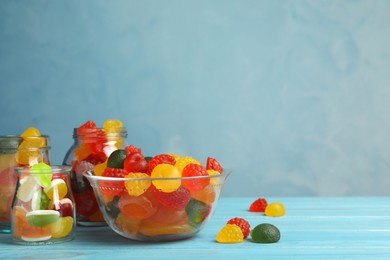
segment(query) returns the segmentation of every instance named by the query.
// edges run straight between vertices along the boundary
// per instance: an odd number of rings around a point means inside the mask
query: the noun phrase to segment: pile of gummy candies
[[[30,167],[31,174],[21,175],[18,188],[16,194],[13,210],[13,225],[14,229],[13,234],[15,238],[32,242],[45,241],[51,239],[62,239],[67,237],[71,234],[74,224],[74,213],[73,204],[69,196],[66,180],[64,174],[53,174],[51,166],[41,162]]]
[[[106,161],[95,166],[93,172],[95,176],[128,178],[124,181],[100,180],[98,186],[100,194],[99,198],[103,203],[111,222],[110,224],[134,238],[160,236],[176,234],[195,233],[208,217],[218,194],[216,188],[219,183],[219,178],[199,178],[183,180],[179,178],[186,177],[200,177],[219,175],[224,171],[218,160],[208,156],[204,167],[198,160],[190,156],[180,156],[176,154],[160,154],[153,157],[144,157],[141,149],[130,145],[112,152]]]
[[[244,239],[251,235],[252,241],[258,243],[274,243],[280,241],[280,233],[279,229],[275,226],[271,224],[267,223],[263,223],[258,225],[251,230],[250,224],[245,218],[236,217],[229,220],[223,228],[218,232],[216,237],[216,241],[220,243],[240,243],[244,241]],[[264,212],[265,216],[274,217],[279,217],[285,215],[285,208],[283,204],[279,202],[273,202],[269,204],[265,198],[258,198],[250,205],[249,210],[251,212]]]

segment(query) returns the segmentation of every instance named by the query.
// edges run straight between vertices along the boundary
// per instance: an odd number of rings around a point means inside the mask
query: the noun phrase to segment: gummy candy
[[[189,190],[183,187],[180,187],[175,191],[167,193],[166,192],[156,191],[155,192],[154,191],[156,200],[162,205],[168,208],[175,210],[184,210],[191,198],[191,194],[190,194]]]
[[[188,216],[189,221],[194,224],[197,225],[203,222],[206,218],[210,212],[210,206],[202,202],[195,199],[191,198],[186,207],[186,212]]]
[[[91,152],[90,147],[88,143],[80,143],[76,149],[75,147],[74,153],[76,160],[80,160],[79,161],[86,159],[89,156]]]
[[[76,208],[76,212],[81,215],[85,217],[88,217],[94,213],[99,210],[99,206],[95,197],[94,192],[92,189],[86,189],[84,192],[80,193],[75,193],[74,196]]]
[[[43,161],[39,159],[40,157],[39,149],[36,147],[31,143],[23,140],[19,146],[18,150],[15,155],[16,162],[22,165],[32,165],[36,163],[38,163],[38,161]]]
[[[31,209],[34,210],[41,210],[46,209],[49,205],[50,202],[48,197],[44,191],[40,190],[38,190],[33,194],[31,202]]]
[[[118,206],[121,212],[125,215],[130,218],[139,219],[144,219],[149,217],[156,213],[157,209],[157,208],[151,199],[150,199],[145,196],[140,196],[136,197],[126,194],[121,196],[118,202]]]
[[[60,215],[58,211],[52,210],[37,210],[33,211],[27,212],[26,217],[28,224],[35,227],[43,227],[47,225],[55,222],[59,219]]]
[[[132,172],[136,172],[145,173],[148,171],[148,163],[142,154],[133,152],[133,153],[127,155],[125,159],[124,160],[124,168],[128,173]]]
[[[280,240],[280,233],[279,229],[275,226],[271,224],[265,223],[263,223],[258,225],[250,232],[251,236],[253,242],[262,243],[274,243]]]
[[[20,136],[24,138],[27,137],[34,137],[42,135],[40,133],[40,132],[37,128],[33,127],[30,127],[26,129]]]
[[[107,161],[104,162],[99,164],[97,164],[95,165],[93,171],[94,171],[94,175],[98,176],[102,176],[102,175],[104,171],[106,167],[107,169]]]
[[[190,156],[183,156],[185,157],[181,157],[177,162],[176,160],[175,166],[180,170],[178,171],[182,172],[183,168],[189,164],[197,164],[202,165],[201,162]]]
[[[236,217],[231,219],[226,223],[229,224],[234,224],[238,226],[239,226],[242,231],[244,238],[246,238],[250,233],[250,225],[247,220],[246,220],[242,218]]]
[[[103,128],[106,133],[116,133],[120,132],[123,127],[123,123],[119,120],[113,119],[108,119],[110,120],[106,120],[103,125]]]
[[[64,198],[59,201],[55,201],[53,206],[52,209],[56,210],[59,212],[60,212],[61,217],[65,217],[70,216],[68,217],[73,217],[73,205],[72,201],[68,198]]]
[[[126,191],[124,183],[125,182],[121,180],[115,181],[107,181],[103,180],[99,182],[99,186],[100,190],[104,195],[109,196],[114,196],[119,195]],[[125,170],[117,168],[106,168],[104,171],[102,176],[107,177],[111,177],[124,178],[127,174]]]
[[[258,198],[250,205],[249,210],[251,212],[264,212],[268,204],[265,198]]]
[[[31,127],[29,127],[20,135],[25,141],[31,143],[33,147],[38,148],[46,146],[46,138],[42,137],[40,132],[37,128]]]
[[[99,209],[98,211],[97,211],[91,215],[89,216],[89,220],[93,222],[103,222],[105,221],[102,213]]]
[[[45,188],[44,191],[46,192],[47,196],[50,200],[60,200],[66,196],[68,192],[68,189],[66,184],[64,180],[60,179],[56,179],[52,181],[48,188]]]
[[[180,178],[181,174],[177,167],[174,166],[169,164],[161,163],[163,164],[159,164],[153,168],[151,175],[152,178]],[[171,180],[152,180],[152,184],[158,189],[164,192],[172,192],[176,190],[180,187],[181,183],[181,179],[175,179]]]
[[[73,218],[69,216],[65,216],[67,217],[62,217],[60,218],[55,222],[46,226],[50,229],[52,237],[53,238],[62,238],[68,236],[71,231],[72,231],[73,225]]]
[[[19,206],[15,206],[13,209],[13,215],[12,213],[13,219],[13,225],[14,229],[13,232],[14,236],[19,237],[21,237],[24,224],[25,226],[27,222],[26,216],[27,212],[23,207]]]
[[[124,213],[119,213],[119,214],[115,220],[115,224],[118,228],[118,229],[123,231],[127,233],[128,234],[134,234],[138,232],[139,226],[141,222],[141,220],[139,219],[130,218],[123,214]]]
[[[160,207],[159,205],[157,212],[149,218],[150,221],[162,224],[170,225],[173,224],[183,224],[188,223],[188,221],[187,214],[185,210],[174,210],[161,205]]]
[[[124,165],[124,161],[127,156],[127,152],[125,150],[119,149],[113,152],[112,152],[108,159],[107,163],[107,167],[112,168],[114,168],[123,169]]]
[[[27,224],[23,226],[21,233],[21,239],[23,239],[25,241],[35,242],[49,240],[51,237],[51,232],[49,228],[45,227],[34,227]]]
[[[220,179],[218,178],[211,177],[210,180],[210,184],[214,186],[219,185],[220,181]],[[215,170],[209,170],[211,169],[205,171],[207,172],[209,176],[217,175],[221,174],[219,172]]]
[[[183,168],[182,173],[182,177],[191,177],[208,176],[208,174],[203,166],[198,164],[188,164]],[[209,178],[196,178],[198,179],[187,180],[183,180],[183,186],[184,186],[191,191],[196,192],[201,190],[206,187],[209,183]]]
[[[94,165],[91,163],[87,161],[73,161],[72,163],[72,167],[75,173],[81,176],[83,176],[84,173],[88,171],[90,171],[94,169]]]
[[[134,196],[139,196],[141,195],[150,187],[151,183],[150,176],[145,173],[140,172],[136,172],[134,173],[130,173],[124,177],[129,178],[142,178],[146,180],[126,180],[125,182],[125,186],[127,191],[129,195]]]
[[[197,192],[191,192],[191,194],[192,198],[196,199],[207,204],[210,204],[214,202],[216,197],[216,194],[215,189],[212,185],[208,185],[203,189]],[[211,184],[211,181],[210,182]]]
[[[268,216],[277,217],[285,215],[285,208],[283,204],[279,202],[273,202],[269,204],[268,204],[265,210],[265,215]]]
[[[51,183],[52,175],[52,170],[51,166],[48,165],[43,162],[41,162],[36,164],[31,167],[31,175],[36,177],[41,186],[45,187],[49,187]]]
[[[191,231],[192,227],[186,223],[182,224],[178,224],[174,223],[169,225],[165,224],[156,223],[148,219],[143,221],[142,221],[141,225],[139,229],[139,232],[147,236],[158,236],[163,235],[178,234],[182,234]],[[155,239],[158,240],[158,238]]]
[[[132,145],[128,145],[130,146],[127,146],[123,149],[126,150],[128,154],[137,153],[142,154],[142,150],[141,149],[136,147]]]
[[[210,157],[207,158],[206,166],[206,170],[214,170],[220,173],[224,172],[223,171],[223,169],[219,162],[214,158]]]
[[[156,166],[160,164],[166,164],[175,165],[175,161],[174,157],[168,154],[160,154],[151,158],[148,164],[148,172],[151,173]]]
[[[24,202],[27,202],[31,200],[35,192],[39,190],[40,188],[40,186],[35,177],[31,175],[27,176],[23,177],[25,178],[20,179],[19,183],[20,185],[17,191],[17,195],[16,195],[18,199]]]
[[[217,234],[216,241],[220,243],[238,243],[243,242],[244,236],[242,232],[240,227],[234,224],[226,224]]]

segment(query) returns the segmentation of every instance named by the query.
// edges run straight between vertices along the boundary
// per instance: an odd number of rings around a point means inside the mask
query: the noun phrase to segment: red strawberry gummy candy
[[[182,182],[184,186],[192,192],[197,192],[203,189],[208,185],[210,181],[209,178],[197,178],[199,179],[183,180]],[[208,176],[208,174],[203,166],[196,164],[187,164],[189,165],[185,166],[182,172],[182,177],[191,177],[204,176]]]
[[[251,212],[265,212],[265,209],[268,204],[265,198],[258,198],[250,205],[249,210]]]
[[[229,224],[234,224],[240,227],[244,236],[245,239],[250,233],[250,225],[246,219],[236,217],[231,219],[226,223]]]
[[[148,164],[146,160],[142,154],[140,153],[132,152],[134,153],[129,153],[124,160],[124,168],[128,174],[129,173],[131,172],[134,173],[138,172],[145,173],[146,173],[148,169]]]
[[[121,194],[125,191],[126,191],[124,183],[124,181],[105,181],[103,180],[99,182],[100,191],[105,195],[108,196],[116,196]],[[124,178],[127,174],[127,173],[124,169],[114,168],[106,168],[103,173],[102,176],[109,177]]]
[[[191,198],[191,196],[190,191],[183,187],[180,187],[180,188],[173,192],[168,193],[155,190],[155,197],[158,202],[164,206],[171,209],[176,210],[184,210]]]
[[[128,154],[137,153],[142,154],[142,152],[141,148],[138,148],[132,145],[128,145],[130,146],[127,146],[123,149],[126,150]]]
[[[222,167],[217,160],[211,157],[208,157],[207,159],[206,166],[206,170],[214,170],[220,173],[224,172]]]

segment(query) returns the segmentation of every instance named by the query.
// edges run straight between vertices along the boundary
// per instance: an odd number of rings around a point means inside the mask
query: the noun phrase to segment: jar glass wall
[[[75,128],[73,135],[74,142],[66,154],[62,165],[68,165],[72,167],[71,176],[71,186],[74,196],[76,204],[76,216],[77,224],[85,226],[98,226],[107,225],[101,212],[93,190],[88,180],[83,175],[83,173],[100,167],[106,164],[107,159],[112,152],[125,146],[125,140],[127,137],[127,132],[124,127],[112,129],[106,128],[89,128],[87,129]]]
[[[5,136],[0,136],[0,232],[5,233],[11,232],[10,211],[11,211],[12,201],[14,197],[17,180],[17,176],[14,170],[14,167],[31,166],[40,162],[50,163],[49,156],[50,145],[49,136],[45,135],[33,137],[23,137],[16,135],[7,135]]]
[[[75,215],[74,200],[70,186],[70,172],[71,168],[68,166],[50,166],[46,164],[40,163],[30,167],[16,167],[15,171],[17,175],[17,183],[15,195],[13,202],[11,214],[13,239],[16,244],[36,245],[60,243],[74,239],[75,219]]]

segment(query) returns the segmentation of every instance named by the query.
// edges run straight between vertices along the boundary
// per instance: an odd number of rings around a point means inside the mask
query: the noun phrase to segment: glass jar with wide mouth
[[[75,221],[75,213],[74,200],[70,186],[70,174],[71,168],[68,166],[50,166],[43,163],[39,163],[31,167],[16,167],[15,171],[17,175],[17,184],[11,212],[12,232],[14,242],[18,244],[31,245],[53,244],[68,241],[74,239]]]
[[[17,180],[17,176],[14,170],[14,167],[31,166],[40,162],[49,163],[50,138],[46,135],[28,137],[24,137],[17,135],[4,135],[0,137],[0,232],[5,233],[11,232],[10,212],[11,210],[12,201],[14,197]]]
[[[90,183],[83,175],[84,172],[92,170],[100,165],[105,165],[109,156],[112,152],[125,146],[125,140],[127,136],[126,128],[123,127],[119,128],[89,128],[85,129],[79,128],[74,128],[73,135],[74,142],[67,152],[62,165],[68,165],[72,167],[71,176],[71,186],[74,196],[76,204],[76,219],[78,225],[89,226],[102,226],[106,224]]]

